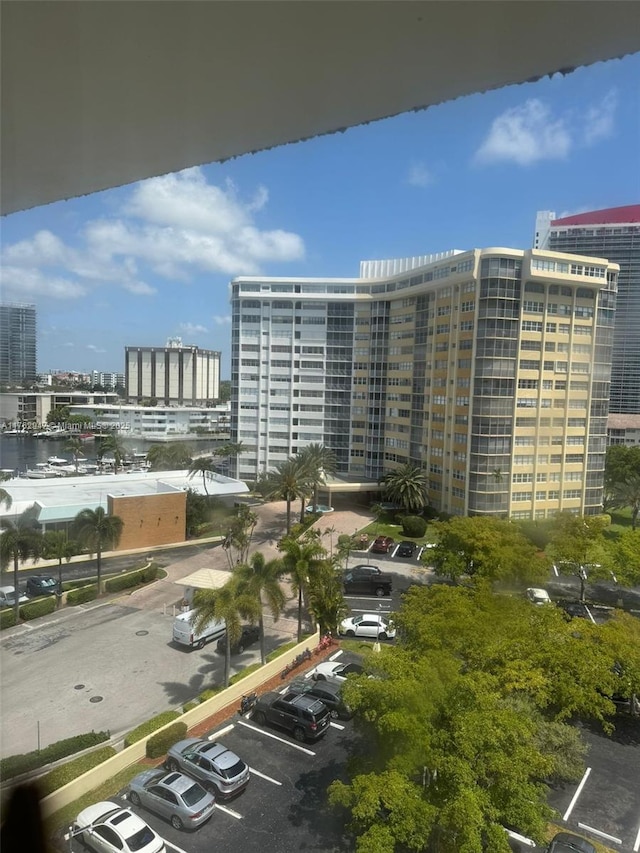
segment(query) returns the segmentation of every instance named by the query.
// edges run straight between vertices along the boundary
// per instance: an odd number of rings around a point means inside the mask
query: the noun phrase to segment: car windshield
[[[56,582],[53,578],[49,577],[50,578],[44,578],[42,579],[37,582],[40,586],[45,587],[51,587],[55,586]]]
[[[146,824],[144,827],[126,839],[126,843],[131,851],[137,851],[142,849],[153,841],[154,837],[154,833]]]
[[[198,784],[194,784],[181,794],[182,798],[187,806],[193,806],[205,797],[206,793],[202,787]]]

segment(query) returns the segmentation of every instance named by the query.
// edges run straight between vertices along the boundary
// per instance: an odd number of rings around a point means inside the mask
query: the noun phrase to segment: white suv
[[[339,634],[349,637],[365,637],[382,640],[392,639],[396,636],[396,631],[391,622],[379,614],[363,614],[357,616],[344,619],[340,624],[338,630]]]

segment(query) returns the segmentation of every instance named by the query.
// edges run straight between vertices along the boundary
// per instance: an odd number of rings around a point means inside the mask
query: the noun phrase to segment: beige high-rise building
[[[362,262],[359,279],[296,279],[236,278],[232,283],[232,441],[241,441],[246,449],[237,462],[241,479],[252,479],[313,441],[334,449],[340,474],[375,483],[382,475],[406,462],[420,466],[428,474],[430,504],[451,514],[486,514],[541,519],[562,510],[591,515],[601,511],[613,334],[618,266],[603,259],[536,250],[492,248],[399,260]]]
[[[220,351],[201,350],[196,346],[184,346],[179,338],[168,339],[166,347],[139,347],[129,346],[125,348],[125,386],[128,399],[138,401],[154,399],[165,405],[201,405],[211,404],[219,398],[220,366]]]

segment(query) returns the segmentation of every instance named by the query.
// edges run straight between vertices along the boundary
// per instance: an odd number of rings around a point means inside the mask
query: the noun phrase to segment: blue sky
[[[168,337],[181,336],[184,343],[222,351],[222,378],[230,377],[230,328],[229,281],[236,275],[299,276],[357,276],[360,260],[400,257],[485,246],[531,247],[536,210],[553,209],[558,215],[640,202],[640,53],[573,72],[467,98],[312,140],[8,216],[2,222],[2,300],[36,303],[38,309],[38,370],[123,371],[125,345],[163,346]]]

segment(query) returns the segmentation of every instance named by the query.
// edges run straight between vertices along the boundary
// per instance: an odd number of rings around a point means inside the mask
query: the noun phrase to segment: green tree
[[[611,566],[618,582],[622,585],[632,587],[640,584],[640,530],[633,530],[627,529],[614,541],[607,543],[607,549],[610,554],[606,564]]]
[[[237,460],[237,459],[246,449],[245,445],[241,442],[228,442],[215,449],[215,455],[224,461],[224,469],[228,472],[231,458]]]
[[[631,473],[622,481],[617,483],[613,490],[612,499],[612,505],[615,507],[630,507],[631,511],[631,515],[632,529],[635,530],[640,512],[640,473]]]
[[[308,484],[313,490],[313,511],[317,512],[319,487],[326,484],[326,475],[335,473],[337,464],[336,456],[333,450],[320,443],[311,443],[298,452],[297,456],[307,473]]]
[[[221,380],[219,384],[219,395],[218,402],[228,402],[231,397],[231,380]]]
[[[8,509],[10,509],[13,501],[11,496],[7,490],[0,486],[0,507],[4,505]],[[0,482],[6,482],[11,479],[11,475],[5,472],[0,472]]]
[[[64,424],[69,422],[70,410],[68,406],[56,406],[47,414],[46,419],[47,424],[56,425]]]
[[[198,590],[194,597],[194,609],[193,624],[196,631],[201,631],[212,619],[225,620],[226,630],[224,680],[224,688],[229,686],[231,647],[241,636],[243,618],[253,621],[260,618],[261,608],[254,595],[250,594],[239,586],[237,578],[233,577],[223,586],[214,590]]]
[[[262,664],[266,663],[266,657],[264,627],[264,609],[265,603],[276,622],[285,604],[285,595],[280,583],[284,568],[282,561],[278,558],[267,561],[262,553],[256,552],[251,557],[249,561],[239,564],[234,570],[234,576],[237,578],[239,589],[254,597],[259,604],[260,651]]]
[[[4,571],[12,561],[13,565],[15,597],[14,608],[15,622],[18,623],[19,617],[19,563],[28,559],[35,561],[39,558],[42,552],[42,534],[40,525],[38,521],[39,508],[34,504],[22,512],[15,520],[6,518],[0,519],[0,565]]]
[[[88,508],[81,511],[76,515],[72,524],[73,536],[80,546],[88,551],[90,555],[96,554],[98,595],[102,592],[101,576],[102,570],[102,554],[104,549],[114,549],[118,544],[124,525],[123,520],[118,516],[109,516],[102,507],[98,507],[94,510]]]
[[[209,521],[210,513],[209,499],[193,489],[188,488],[186,494],[186,532],[188,536],[193,536],[197,535],[201,527]]]
[[[192,462],[191,449],[184,442],[178,441],[156,444],[147,452],[147,460],[151,471],[176,470],[188,469]]]
[[[576,516],[564,511],[556,516],[554,530],[547,552],[556,563],[562,563],[564,570],[579,577],[581,585],[581,600],[584,600],[587,576],[598,577],[609,577],[609,571],[601,565],[605,557],[604,531],[609,521],[601,516]]]
[[[428,501],[427,493],[428,489],[428,484],[425,472],[412,464],[408,463],[386,474],[383,479],[384,491],[389,500],[399,505],[406,511],[422,511]]]
[[[321,636],[328,631],[336,635],[338,623],[348,615],[349,609],[343,594],[342,574],[339,568],[339,558],[334,559],[324,559],[315,572],[310,574],[308,584],[309,611],[318,625]]]
[[[246,505],[239,505],[228,527],[223,547],[226,552],[230,569],[233,569],[235,565],[247,562],[249,550],[254,530],[259,517]]]
[[[286,500],[286,533],[289,534],[291,530],[291,506],[292,502],[299,499],[303,502],[310,491],[306,469],[295,459],[291,458],[285,461],[276,464],[273,471],[269,472],[265,495],[268,500]]]
[[[77,549],[76,544],[68,539],[66,531],[60,530],[53,530],[44,532],[42,554],[48,559],[58,559],[58,595],[62,595],[62,561],[64,560],[68,563],[73,555],[77,554]]]
[[[189,466],[189,479],[193,479],[196,475],[201,475],[206,495],[209,495],[207,487],[207,478],[216,471],[216,464],[213,456],[196,457]]]
[[[75,473],[78,474],[79,462],[79,458],[84,455],[84,447],[82,441],[77,437],[71,437],[65,444],[65,449],[71,452],[75,468]]]
[[[605,507],[611,507],[615,505],[615,494],[617,487],[631,477],[640,475],[640,446],[611,445],[607,449],[605,467],[604,489],[605,497]]]
[[[126,453],[126,451],[123,439],[116,432],[111,432],[105,437],[100,439],[98,444],[97,451],[98,460],[101,462],[105,454],[109,453],[113,454],[114,460],[114,472],[118,473]]]
[[[323,562],[326,558],[326,552],[321,543],[320,537],[311,531],[307,531],[299,540],[292,536],[286,536],[279,543],[278,547],[283,555],[282,560],[285,573],[290,576],[293,592],[298,596],[298,612],[297,641],[302,642],[302,623],[303,601],[309,587],[310,579],[322,569]]]

